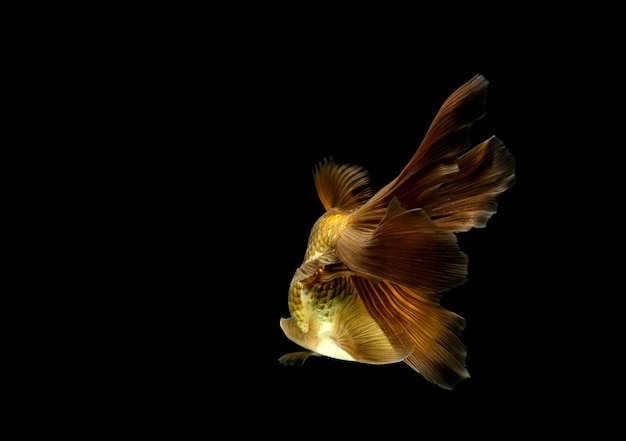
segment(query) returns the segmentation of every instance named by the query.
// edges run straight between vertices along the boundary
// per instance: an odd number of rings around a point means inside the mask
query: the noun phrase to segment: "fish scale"
[[[306,261],[310,260],[332,248],[332,246],[336,241],[339,235],[344,231],[348,224],[349,218],[347,214],[337,212],[334,210],[323,214],[317,222],[313,226],[304,259]]]
[[[308,333],[310,321],[312,313],[323,314],[323,318],[328,319],[332,302],[335,297],[335,291],[339,289],[344,292],[347,284],[345,280],[335,279],[317,284],[314,276],[308,283],[296,282],[291,285],[288,294],[288,307],[291,315],[296,321],[297,325],[303,333]],[[338,237],[348,224],[348,214],[330,211],[320,217],[312,228],[304,260],[309,260],[325,253],[336,241]],[[325,269],[322,265],[317,274],[321,274]]]
[[[311,315],[314,314],[323,321],[327,321],[332,320],[334,301],[343,299],[345,295],[352,294],[349,283],[346,277],[339,277],[326,282],[320,283],[307,289],[302,282],[297,282],[292,285],[289,291],[289,295],[288,304],[291,315],[296,321],[299,327],[304,333],[308,332]]]

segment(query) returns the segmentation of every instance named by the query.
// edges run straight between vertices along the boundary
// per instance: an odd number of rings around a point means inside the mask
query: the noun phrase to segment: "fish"
[[[466,325],[466,319],[441,305],[442,294],[468,282],[468,256],[459,246],[458,235],[474,229],[484,228],[497,210],[501,195],[516,183],[516,163],[513,155],[500,138],[493,134],[475,145],[470,142],[471,128],[486,115],[488,80],[478,72],[449,95],[438,110],[414,154],[395,178],[378,190],[372,189],[372,179],[366,168],[348,163],[338,163],[331,157],[324,158],[313,167],[313,181],[324,211],[312,226],[303,259],[289,283],[287,301],[290,317],[280,317],[280,326],[286,337],[302,349],[280,356],[278,363],[288,366],[300,366],[311,356],[375,365],[405,363],[429,382],[450,391],[470,377],[466,362],[467,348],[461,337]]]

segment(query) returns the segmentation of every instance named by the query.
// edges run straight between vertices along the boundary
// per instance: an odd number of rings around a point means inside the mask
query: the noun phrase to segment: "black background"
[[[133,129],[118,158],[124,158],[123,231],[128,240],[120,257],[123,276],[132,274],[132,281],[122,283],[119,344],[113,346],[102,388],[133,418],[151,426],[208,431],[223,424],[230,432],[274,435],[306,433],[323,435],[329,430],[352,435],[377,430],[403,435],[430,423],[443,432],[474,427],[482,434],[498,433],[493,421],[510,430],[537,431],[545,422],[557,426],[565,415],[554,410],[566,404],[576,407],[581,395],[592,389],[575,366],[594,349],[588,344],[585,357],[580,354],[580,343],[586,334],[576,314],[570,314],[573,266],[569,264],[572,225],[562,222],[571,189],[563,178],[578,122],[585,118],[568,86],[585,80],[578,57],[555,51],[544,57],[523,39],[501,45],[491,29],[477,30],[474,39],[434,45],[422,40],[386,41],[350,39],[321,43],[313,35],[292,41],[288,34],[228,35],[204,45],[179,36],[175,46],[153,44],[151,52],[137,51],[128,61],[133,67],[123,83],[133,91],[114,119]],[[302,260],[311,226],[323,211],[311,179],[314,165],[325,157],[366,167],[378,189],[396,175],[414,153],[438,109],[449,94],[479,72],[490,81],[486,117],[475,124],[471,136],[476,143],[493,134],[502,139],[517,160],[517,183],[500,198],[498,210],[485,228],[458,235],[460,244],[470,258],[468,283],[444,294],[442,304],[468,320],[462,339],[468,347],[467,364],[471,377],[451,392],[434,386],[404,364],[373,366],[313,357],[301,367],[284,367],[276,361],[282,354],[299,349],[282,334],[278,320],[288,316],[287,289],[293,273]]]
[[[495,62],[460,63],[451,67],[421,66],[420,57],[406,52],[398,63],[392,56],[350,60],[350,54],[340,53],[329,59],[323,54],[267,61],[240,66],[234,81],[212,83],[203,112],[182,110],[192,121],[180,120],[181,137],[167,129],[172,145],[164,150],[173,161],[160,163],[166,199],[156,201],[159,227],[153,245],[163,260],[149,280],[159,295],[146,294],[146,309],[153,329],[147,330],[149,369],[137,375],[150,377],[149,394],[168,402],[202,396],[208,402],[227,391],[228,401],[214,404],[236,413],[263,412],[272,406],[277,430],[301,407],[323,419],[329,413],[338,419],[346,406],[363,415],[395,415],[400,409],[467,408],[483,403],[485,412],[499,411],[512,400],[541,398],[542,406],[555,398],[545,392],[547,378],[562,375],[558,359],[558,333],[544,331],[554,314],[540,289],[550,284],[546,256],[536,254],[543,246],[536,234],[537,225],[547,221],[541,212],[544,201],[534,199],[533,189],[541,187],[539,159],[551,147],[540,140],[540,120],[524,110],[540,99],[535,78],[526,79],[519,73],[523,66],[504,67]],[[461,234],[459,240],[470,259],[470,282],[445,294],[441,303],[468,319],[463,338],[468,347],[467,365],[472,377],[450,392],[433,385],[404,365],[370,366],[312,357],[301,367],[282,367],[276,360],[284,353],[300,349],[283,335],[278,320],[287,316],[287,289],[293,273],[302,261],[310,228],[322,211],[312,180],[312,167],[326,156],[367,167],[378,189],[397,174],[413,154],[438,109],[448,95],[477,72],[490,80],[487,117],[476,124],[472,135],[477,143],[493,133],[503,140],[517,160],[517,183],[501,197],[498,212],[484,229]],[[217,93],[221,100],[211,101],[211,93]]]
[[[622,233],[623,78],[620,15],[603,5],[570,5],[549,10],[529,4],[412,4],[405,10],[364,4],[348,5],[240,3],[126,5],[116,8],[31,9],[10,34],[7,56],[6,150],[7,284],[5,297],[7,420],[19,430],[106,435],[180,439],[405,437],[411,439],[486,436],[499,439],[573,434],[597,438],[621,428],[623,392]],[[469,257],[469,282],[444,294],[442,304],[466,318],[467,365],[471,376],[452,392],[431,384],[404,364],[373,366],[315,357],[300,367],[283,367],[277,360],[282,354],[300,349],[281,332],[279,319],[288,315],[287,290],[294,271],[301,263],[310,229],[323,210],[314,189],[312,169],[324,156],[366,167],[377,189],[396,176],[415,151],[444,99],[477,73],[490,80],[486,117],[472,128],[474,143],[496,134],[517,158],[517,183],[500,198],[498,210],[484,229],[459,234],[459,242]]]

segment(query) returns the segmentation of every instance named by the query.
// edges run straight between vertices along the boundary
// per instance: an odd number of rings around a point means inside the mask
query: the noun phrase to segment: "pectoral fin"
[[[296,282],[302,282],[310,278],[314,278],[317,272],[324,267],[339,263],[339,259],[336,253],[333,249],[329,248],[325,253],[314,259],[312,259],[302,263],[298,269],[296,270],[291,282],[292,284]]]
[[[309,278],[313,277],[320,267],[319,259],[315,259],[302,263],[296,270],[292,279],[290,283],[293,284],[298,282],[302,282]]]

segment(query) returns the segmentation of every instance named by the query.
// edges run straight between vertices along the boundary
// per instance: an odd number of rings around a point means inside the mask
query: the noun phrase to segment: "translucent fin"
[[[432,205],[424,207],[436,224],[444,230],[457,232],[466,231],[472,228],[483,228],[491,216],[496,212],[498,196],[512,186],[515,181],[515,160],[499,138],[492,137],[472,149],[458,159],[459,172],[454,181],[441,185],[438,201]]]
[[[331,159],[326,159],[316,167],[314,171],[314,180],[318,195],[324,207],[327,211],[335,207],[347,210],[351,210],[360,206],[373,194],[373,190],[367,185],[370,183],[370,177],[365,169],[359,166],[349,165],[338,165]]]
[[[360,296],[352,295],[346,297],[340,304],[333,321],[332,338],[336,345],[352,356],[357,361],[370,364],[387,364],[403,361],[413,350],[413,344],[409,337],[401,330],[385,333],[368,312]]]
[[[319,259],[315,259],[302,263],[296,270],[290,284],[293,284],[297,282],[302,282],[313,277],[320,267]]]
[[[402,206],[408,209],[415,208],[424,208],[437,202],[439,187],[445,183],[453,181],[459,169],[456,158],[472,147],[469,143],[469,131],[474,122],[484,116],[486,107],[486,96],[488,81],[481,75],[476,75],[450,95],[434,118],[421,144],[411,159],[395,179],[377,192],[358,210],[359,224],[376,223],[391,201],[395,197],[399,200]]]
[[[455,234],[440,230],[431,220],[424,210],[418,209],[407,210],[401,207],[397,199],[393,199],[378,226],[373,233],[361,230],[356,226],[347,229],[337,242],[337,252],[342,262],[355,273],[371,279],[382,279],[413,288],[425,293],[435,294],[466,282],[468,258],[460,249]]]
[[[331,267],[335,267],[333,271],[335,274],[343,270],[347,270],[344,265],[341,264],[334,250],[329,248],[326,253],[315,259],[310,260],[303,263],[297,268],[291,281],[291,284],[298,282],[305,282],[311,284],[328,279],[324,279],[323,271],[327,266],[329,273]],[[337,277],[337,275],[333,275],[331,278]]]
[[[464,379],[470,376],[465,366],[466,348],[459,338],[465,326],[465,320],[458,315],[442,307],[438,302],[414,290],[387,282],[375,284],[361,278],[354,278],[353,282],[368,311],[380,324],[383,329],[402,330],[410,339],[414,349],[404,361],[430,381],[446,389],[452,389]]]
[[[286,354],[282,356],[278,359],[279,363],[284,365],[291,366],[296,366],[296,365],[300,366],[312,355],[316,356],[319,355],[311,351],[301,351],[299,352],[294,352]]]

